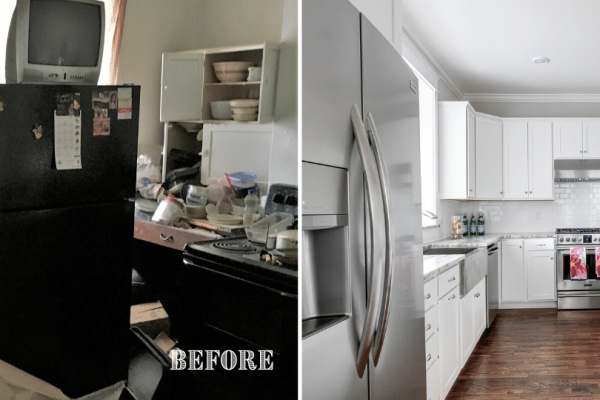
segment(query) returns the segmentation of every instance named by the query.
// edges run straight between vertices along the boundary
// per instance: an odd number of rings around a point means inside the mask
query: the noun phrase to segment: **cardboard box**
[[[170,324],[168,315],[159,301],[155,302],[136,305],[131,306],[130,325],[133,326],[139,327],[144,333],[152,338],[156,338],[163,331],[168,334],[170,331]]]

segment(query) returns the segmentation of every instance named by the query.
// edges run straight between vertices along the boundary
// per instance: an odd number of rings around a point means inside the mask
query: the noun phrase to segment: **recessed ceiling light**
[[[535,63],[538,64],[545,64],[549,62],[549,59],[546,57],[535,57],[531,60]]]

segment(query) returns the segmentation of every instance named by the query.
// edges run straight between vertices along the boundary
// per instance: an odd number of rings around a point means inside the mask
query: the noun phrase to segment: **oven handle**
[[[559,299],[560,298],[573,297],[600,297],[600,292],[599,294],[595,294],[591,293],[593,294],[571,294],[567,295],[563,294],[558,294]]]

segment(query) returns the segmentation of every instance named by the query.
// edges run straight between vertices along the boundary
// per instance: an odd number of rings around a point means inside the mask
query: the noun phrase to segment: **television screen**
[[[31,0],[30,5],[29,27],[28,64],[67,66],[78,67],[89,67],[97,65],[102,31],[101,23],[102,19],[101,15],[102,9],[97,5],[86,3],[67,2],[60,0]]]

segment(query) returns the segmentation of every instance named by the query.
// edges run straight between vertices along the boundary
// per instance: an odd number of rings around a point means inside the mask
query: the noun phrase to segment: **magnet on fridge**
[[[34,134],[36,140],[38,140],[42,137],[43,129],[41,125],[35,123],[34,128],[32,131]]]

